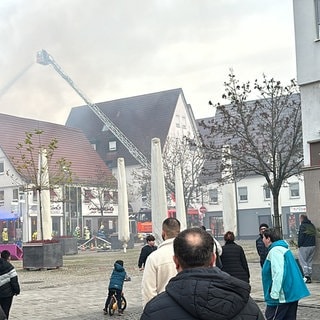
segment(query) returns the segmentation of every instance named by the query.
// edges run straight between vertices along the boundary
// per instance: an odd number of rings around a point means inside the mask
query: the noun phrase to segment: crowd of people
[[[283,240],[278,230],[263,223],[259,226],[259,235],[255,242],[261,268],[261,275],[264,298],[266,307],[264,316],[250,294],[250,273],[244,249],[235,242],[235,235],[231,230],[225,233],[223,246],[203,227],[195,227],[180,231],[180,222],[175,218],[166,218],[162,224],[162,236],[163,242],[156,246],[155,236],[151,235],[146,236],[146,244],[142,247],[138,260],[138,268],[143,274],[141,283],[143,311],[141,320],[155,319],[195,319],[252,320],[295,320],[297,316],[297,311],[299,300],[310,295],[308,288],[305,283],[312,283],[312,264],[316,243],[316,229],[306,215],[301,215],[297,246],[300,268],[287,242]],[[8,319],[10,310],[14,296],[20,294],[20,289],[17,272],[10,262],[10,251],[2,250],[0,261],[0,319]],[[118,314],[122,315],[121,301],[124,282],[127,278],[123,260],[116,260],[109,280],[108,293],[103,310],[106,315],[111,298],[115,296],[118,308]]]
[[[163,241],[157,248],[154,235],[147,235],[146,243],[141,250],[138,262],[138,269],[143,272],[141,287],[143,309],[141,320],[174,319],[197,319],[252,320],[296,320],[299,300],[310,295],[306,283],[311,283],[312,261],[315,250],[315,228],[306,215],[301,215],[298,241],[300,269],[287,243],[282,238],[278,230],[269,227],[265,222],[259,226],[259,235],[256,241],[256,247],[260,262],[263,290],[266,307],[264,316],[250,294],[250,273],[245,253],[242,247],[235,242],[235,235],[231,230],[225,233],[223,246],[203,227],[194,227],[181,231],[179,221],[175,218],[167,218],[162,225],[162,237]],[[109,292],[104,311],[106,312],[111,296],[115,294],[117,298],[119,312],[121,316],[121,293],[125,275],[122,261],[116,261],[109,285]],[[304,271],[302,276],[300,267]]]

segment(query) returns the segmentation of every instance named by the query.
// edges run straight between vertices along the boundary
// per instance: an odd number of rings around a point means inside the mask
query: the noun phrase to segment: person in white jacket
[[[160,293],[165,291],[165,288],[167,284],[172,277],[176,276],[177,272],[173,259],[174,252],[173,249],[173,244],[174,238],[180,233],[180,222],[175,218],[168,218],[163,221],[162,228],[162,237],[164,241],[158,246],[158,249],[150,254],[146,262],[142,279],[142,292],[143,306],[154,297]]]

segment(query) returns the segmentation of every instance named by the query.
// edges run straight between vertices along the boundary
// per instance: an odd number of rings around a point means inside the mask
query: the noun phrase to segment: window
[[[90,189],[86,189],[85,191],[84,189],[84,203],[90,203],[92,199],[94,199],[95,198]]]
[[[216,188],[212,189],[209,189],[209,204],[217,204],[218,202],[218,189]]]
[[[38,192],[35,187],[32,189],[32,196],[33,202],[37,202],[38,198]]]
[[[319,39],[320,37],[320,0],[315,0],[315,8],[316,18],[315,16],[316,20],[316,38]]]
[[[180,116],[178,115],[175,116],[176,123],[176,127],[179,128],[180,128]]]
[[[3,174],[4,172],[4,161],[0,161],[0,174]]]
[[[4,190],[0,190],[0,206],[4,206]]]
[[[183,115],[181,121],[182,119],[182,128],[185,129],[186,129],[186,117],[184,116]]]
[[[118,204],[118,192],[117,191],[113,191],[112,198],[113,201],[111,202],[114,204]]]
[[[269,200],[271,197],[271,192],[269,187],[265,186],[264,186],[263,190],[264,194],[264,198],[265,200]]]
[[[116,151],[117,150],[117,146],[116,141],[109,141],[109,151]]]
[[[290,183],[289,186],[290,198],[296,198],[300,197],[299,187],[299,183],[297,182],[295,183]]]
[[[14,202],[18,202],[19,200],[19,189],[13,189],[13,200]]]
[[[91,148],[92,146],[93,150],[97,150],[96,145],[95,143],[91,143]]]
[[[248,201],[248,194],[247,187],[238,187],[239,202],[243,202]]]

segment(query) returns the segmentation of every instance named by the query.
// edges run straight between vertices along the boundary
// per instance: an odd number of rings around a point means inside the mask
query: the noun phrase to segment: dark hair
[[[269,228],[268,224],[264,223],[262,223],[261,225],[260,223],[259,229],[264,228]]]
[[[209,234],[209,233],[198,227],[194,227],[180,232],[174,240],[174,253],[183,269],[197,267],[209,267],[212,259],[213,249],[214,244],[213,239]]]
[[[153,241],[155,241],[155,237],[152,235],[147,235],[146,238],[146,242]]]
[[[119,265],[123,266],[124,263],[123,260],[119,260],[115,261],[115,264],[119,264]]]
[[[282,238],[279,233],[279,231],[274,228],[268,228],[270,229],[266,229],[263,233],[263,235],[267,240],[269,237],[272,243],[276,241],[281,240]]]
[[[10,253],[8,250],[3,250],[1,253],[1,258],[4,258],[2,259],[8,260],[11,254]]]
[[[165,232],[168,238],[173,238],[177,236],[177,235],[180,231],[180,221],[175,218],[171,218],[171,217],[164,220],[162,226],[163,231]]]
[[[234,233],[231,231],[227,231],[224,236],[225,243],[226,242],[234,242],[235,238]]]
[[[201,228],[206,231],[206,227],[202,225]]]

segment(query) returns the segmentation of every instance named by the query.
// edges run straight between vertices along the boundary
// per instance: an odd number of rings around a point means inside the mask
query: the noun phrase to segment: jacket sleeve
[[[10,280],[11,288],[12,288],[12,292],[16,295],[20,294],[20,286],[18,281],[18,277],[16,272],[14,268],[12,271],[12,272]]]
[[[141,250],[138,262],[138,267],[140,268],[145,264],[146,258],[146,249],[144,246]]]
[[[299,228],[298,239],[298,247],[301,247],[302,246],[306,235],[305,233],[306,229],[305,231],[305,227],[302,223]]]
[[[272,299],[279,299],[280,292],[282,287],[282,283],[284,274],[284,254],[276,250],[272,250],[269,252],[270,258],[269,258],[271,265],[271,269],[272,283],[270,295]]]
[[[147,302],[157,295],[157,267],[152,258],[151,254],[146,261],[142,279],[142,300],[143,306],[145,306]]]
[[[247,261],[243,248],[241,248],[240,255],[240,257],[241,263],[248,276],[248,279],[250,279],[250,273]]]

